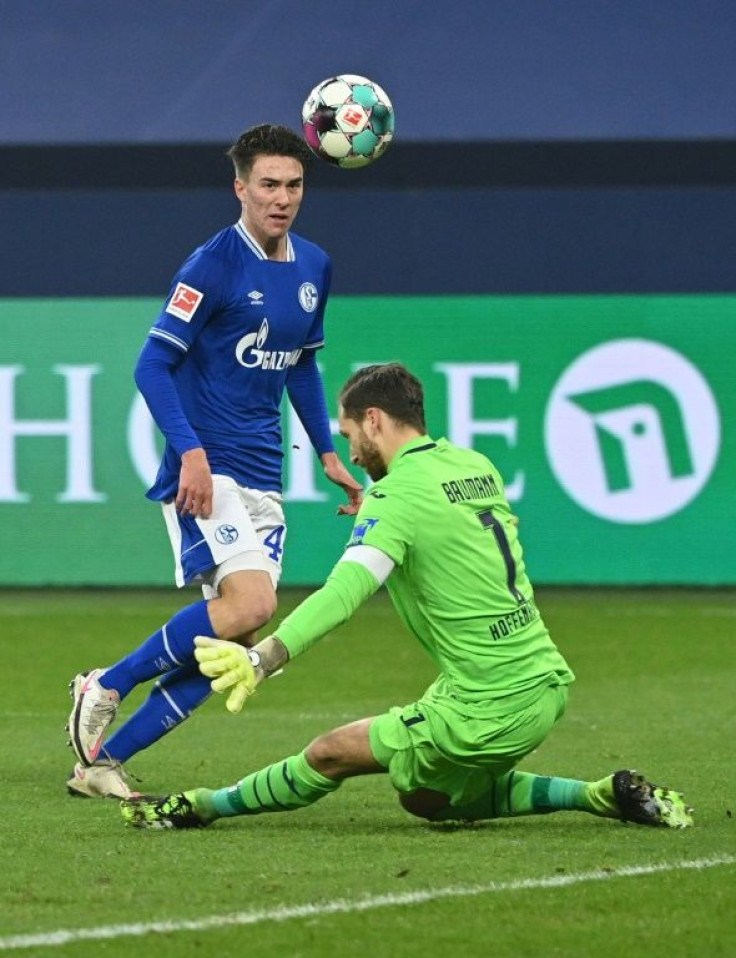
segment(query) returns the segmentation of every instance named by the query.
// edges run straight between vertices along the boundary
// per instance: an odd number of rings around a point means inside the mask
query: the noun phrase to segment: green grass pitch
[[[460,826],[430,826],[403,813],[383,775],[350,780],[334,795],[304,811],[222,822],[203,832],[139,832],[123,827],[116,802],[71,799],[63,787],[73,759],[63,729],[70,706],[66,683],[77,670],[110,663],[133,647],[197,593],[0,591],[2,783],[0,845],[0,954],[44,956],[247,956],[421,958],[619,955],[636,951],[649,958],[736,955],[736,846],[734,748],[736,737],[736,594],[726,591],[538,590],[538,600],[552,633],[578,675],[567,714],[544,745],[520,767],[542,773],[592,779],[627,765],[683,790],[696,809],[696,828],[686,831],[647,829],[570,813]],[[323,730],[415,699],[434,676],[433,665],[399,625],[386,596],[379,593],[348,623],[262,688],[240,716],[229,716],[220,697],[213,697],[189,723],[129,763],[143,790],[153,792],[229,784],[261,765],[296,752]],[[280,618],[304,593],[286,591],[281,598]],[[138,690],[123,704],[126,715],[141,701],[145,690]]]

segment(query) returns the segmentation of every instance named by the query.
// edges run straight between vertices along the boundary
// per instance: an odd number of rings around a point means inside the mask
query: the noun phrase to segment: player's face
[[[339,420],[340,434],[349,441],[349,455],[351,463],[364,469],[373,481],[377,481],[387,475],[387,468],[383,457],[377,445],[366,432],[365,426],[367,419],[360,423],[343,415],[342,407],[339,411]]]
[[[235,179],[235,191],[243,207],[243,219],[246,227],[269,256],[283,247],[282,241],[291,227],[301,204],[304,186],[302,165],[296,158],[285,156],[258,155],[255,159],[247,179]]]

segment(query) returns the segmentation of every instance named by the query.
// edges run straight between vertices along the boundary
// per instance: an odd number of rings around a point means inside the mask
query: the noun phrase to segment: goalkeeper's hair
[[[247,179],[256,157],[261,155],[293,157],[300,163],[305,174],[310,167],[312,155],[305,141],[292,130],[284,126],[272,124],[261,124],[244,131],[225,153],[232,160],[236,175],[239,179]]]
[[[412,427],[423,433],[426,429],[423,388],[421,382],[404,366],[397,362],[376,364],[361,368],[348,379],[340,391],[338,399],[345,416],[358,422],[362,421],[368,407],[380,408],[401,425]]]

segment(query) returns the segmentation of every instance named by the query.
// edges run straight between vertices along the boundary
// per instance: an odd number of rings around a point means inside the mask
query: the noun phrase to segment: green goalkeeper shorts
[[[542,743],[565,709],[567,701],[567,686],[547,686],[540,689],[538,695],[518,695],[518,708],[514,711],[512,696],[506,701],[509,711],[484,717],[463,714],[455,701],[433,695],[406,706],[394,708],[373,720],[369,730],[372,753],[377,762],[387,769],[393,786],[401,793],[411,793],[419,789],[430,789],[448,795],[453,806],[470,804],[487,792],[491,781],[511,770],[518,762]]]

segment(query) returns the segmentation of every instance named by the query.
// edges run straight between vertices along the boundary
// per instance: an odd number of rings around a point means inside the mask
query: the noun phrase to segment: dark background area
[[[247,126],[262,122],[299,123],[300,108],[310,89],[326,76],[347,72],[367,75],[383,86],[393,99],[401,142],[689,139],[727,139],[736,136],[736,8],[731,0],[485,0],[309,0],[130,0],[114,5],[85,0],[34,0],[24,3],[0,0],[0,143],[227,143]]]
[[[736,288],[733,252],[736,247],[736,142],[710,142],[474,144],[466,148],[445,144],[396,144],[376,166],[358,171],[337,170],[317,162],[312,173],[296,229],[331,252],[334,263],[334,294],[707,292],[730,292]],[[0,296],[164,296],[173,272],[196,244],[237,218],[240,210],[230,188],[231,172],[221,145],[184,146],[0,148],[0,165],[13,187],[0,190]]]
[[[247,126],[267,120],[298,127],[301,103],[312,85],[335,72],[363,72],[385,86],[397,110],[397,140],[383,160],[367,169],[344,172],[316,161],[296,230],[326,247],[335,261],[333,292],[339,294],[697,292],[733,292],[736,239],[736,5],[716,0],[621,2],[461,0],[454,3],[310,3],[287,0],[249,3],[133,0],[112,10],[81,0],[60,6],[47,0],[20,6],[0,1],[0,296],[164,296],[173,272],[191,249],[239,215],[224,149]]]

